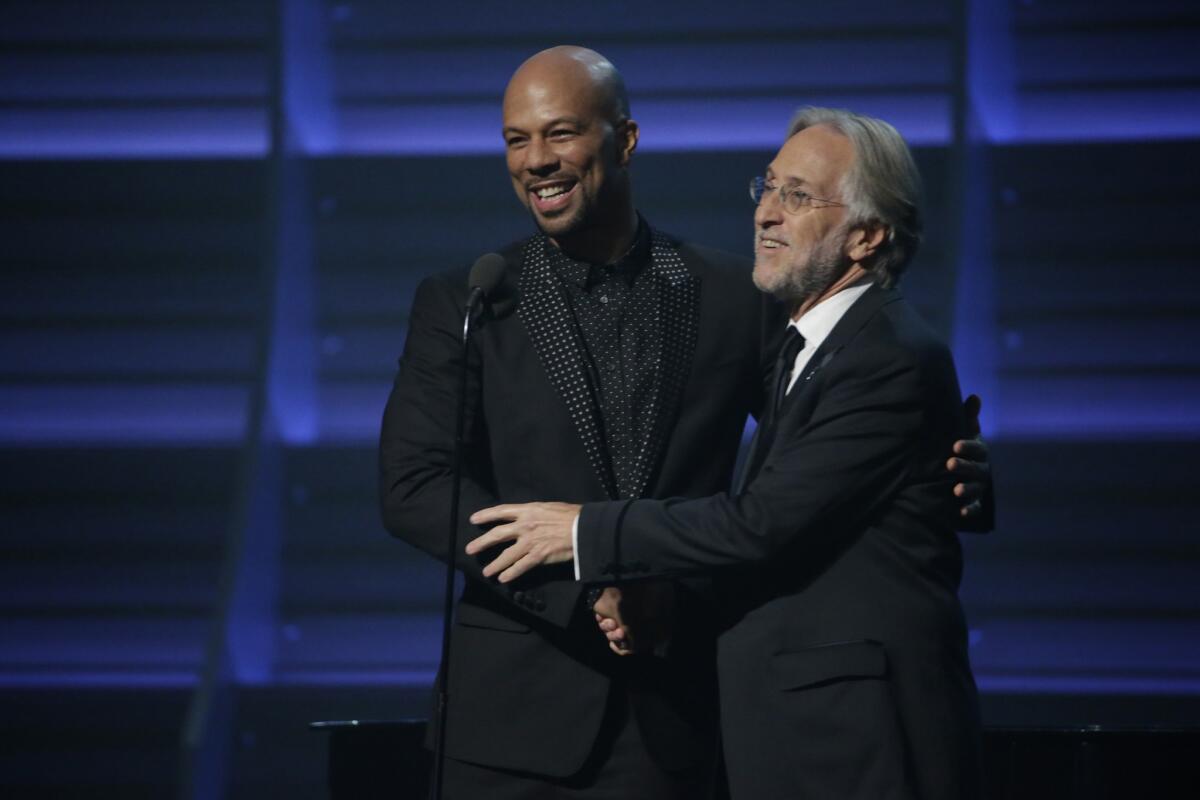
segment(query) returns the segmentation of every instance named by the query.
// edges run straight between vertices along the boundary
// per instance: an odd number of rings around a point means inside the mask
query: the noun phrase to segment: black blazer
[[[951,355],[896,291],[870,288],[847,312],[815,354],[784,404],[777,432],[759,470],[739,496],[721,494],[699,500],[635,501],[584,506],[579,529],[579,560],[585,581],[716,568],[725,620],[718,647],[723,742],[733,798],[910,798],[960,800],[978,795],[976,691],[968,662],[965,620],[956,594],[963,564],[954,529],[958,506],[944,462],[952,443],[963,431],[961,398]]]
[[[559,777],[578,771],[595,741],[614,678],[630,686],[641,729],[650,750],[668,770],[688,767],[710,754],[714,730],[713,635],[676,635],[669,659],[619,658],[608,651],[568,565],[537,572],[506,586],[480,576],[485,560],[465,556],[460,549],[482,531],[466,522],[470,512],[498,503],[556,499],[578,503],[614,498],[604,460],[588,452],[599,425],[581,346],[568,323],[569,309],[557,280],[522,255],[525,242],[504,251],[522,291],[518,313],[486,324],[476,334],[469,356],[466,480],[462,492],[457,564],[467,578],[454,625],[447,752],[452,758]],[[654,422],[661,437],[642,496],[700,496],[727,488],[747,415],[761,404],[764,363],[762,342],[764,303],[754,289],[746,261],[654,234],[662,373]],[[425,279],[417,289],[399,373],[384,415],[380,451],[382,511],[387,530],[439,559],[445,556],[454,414],[467,269]]]

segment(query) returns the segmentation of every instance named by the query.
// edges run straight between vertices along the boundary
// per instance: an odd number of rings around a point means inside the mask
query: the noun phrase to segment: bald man
[[[628,168],[639,138],[620,76],[602,56],[582,48],[559,47],[534,55],[516,71],[504,95],[503,132],[512,186],[539,228],[536,235],[502,249],[522,294],[517,312],[478,331],[468,364],[467,453],[459,541],[465,543],[482,532],[466,520],[471,511],[500,502],[559,496],[577,501],[706,494],[727,487],[746,416],[762,402],[762,302],[749,279],[749,265],[741,259],[677,240],[652,228],[634,209]],[[481,577],[485,560],[462,557],[457,565],[467,577],[454,625],[445,783],[447,798],[705,798],[715,749],[712,635],[679,629],[661,654],[619,659],[597,629],[588,595],[567,568],[506,587]],[[443,559],[466,269],[425,279],[417,290],[400,370],[385,413],[381,442],[383,516],[389,532]]]
[[[538,227],[537,234],[502,249],[522,295],[517,312],[478,331],[468,358],[466,453],[458,536],[461,545],[483,533],[467,521],[472,510],[553,496],[574,503],[636,498],[699,497],[727,489],[747,414],[758,412],[774,356],[762,333],[783,330],[783,319],[752,287],[749,261],[676,239],[652,227],[635,211],[628,169],[639,137],[620,75],[603,56],[580,47],[556,47],[531,57],[514,73],[503,99],[503,132],[512,186]],[[569,565],[546,569],[504,585],[483,576],[488,554],[456,560],[466,579],[453,630],[445,788],[451,798],[700,798],[709,796],[715,755],[714,645],[700,597],[679,586],[655,584],[624,587],[626,607],[646,609],[671,636],[643,655],[619,659],[598,630],[592,608],[598,599],[576,580]],[[436,557],[445,558],[455,404],[467,269],[424,279],[417,290],[399,373],[386,409],[381,438],[381,496],[387,530]],[[619,595],[610,588],[598,601],[611,611]]]

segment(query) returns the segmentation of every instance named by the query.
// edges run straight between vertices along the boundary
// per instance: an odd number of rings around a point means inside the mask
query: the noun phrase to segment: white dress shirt
[[[846,312],[873,284],[869,281],[864,283],[857,283],[822,301],[808,310],[800,319],[790,321],[789,326],[797,329],[804,339],[804,346],[796,356],[788,386],[789,393],[811,358]]]

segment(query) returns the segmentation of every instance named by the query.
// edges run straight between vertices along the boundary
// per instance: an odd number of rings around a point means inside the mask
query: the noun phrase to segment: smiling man
[[[480,535],[465,515],[483,506],[555,496],[578,502],[639,497],[700,496],[727,488],[747,415],[761,408],[765,373],[761,298],[747,278],[747,261],[675,239],[650,227],[634,209],[629,168],[639,135],[620,76],[602,55],[578,47],[557,47],[535,55],[516,70],[504,96],[502,128],[511,183],[539,233],[502,250],[521,292],[516,314],[490,322],[474,337],[468,368],[466,462],[459,541]],[[564,567],[504,587],[482,577],[483,560],[463,556],[457,564],[467,578],[454,625],[445,785],[447,798],[705,798],[711,790],[716,736],[715,658],[713,634],[699,613],[668,614],[673,605],[697,613],[699,599],[673,600],[675,588],[664,583],[630,590],[623,599],[672,620],[671,649],[662,657],[619,658],[596,627],[591,597]],[[401,367],[385,413],[381,442],[381,488],[384,522],[391,532],[438,558],[444,557],[463,302],[466,290],[466,269],[425,279],[416,293]],[[617,591],[609,590],[596,607],[614,613]]]
[[[503,132],[508,170],[517,196],[531,212],[538,229],[549,239],[550,245],[588,263],[607,264],[616,262],[633,244],[639,225],[633,205],[628,167],[638,141],[639,129],[629,112],[628,100],[620,75],[603,56],[580,48],[554,48],[531,58],[515,73],[505,93],[503,107]]]
[[[701,499],[635,499],[586,504],[544,503],[499,506],[474,514],[475,524],[500,524],[466,546],[471,554],[507,545],[483,571],[506,585],[542,563],[572,562],[581,580],[601,583],[709,571],[717,582],[721,623],[718,647],[722,740],[734,800],[809,798],[959,800],[979,796],[977,695],[968,660],[966,626],[957,595],[963,556],[954,530],[957,510],[943,456],[965,429],[952,356],[894,287],[919,244],[918,175],[907,146],[895,129],[879,120],[840,110],[809,108],[799,114],[764,178],[755,179],[755,284],[786,303],[791,316],[743,490]],[[637,637],[631,625],[611,631],[612,638]]]

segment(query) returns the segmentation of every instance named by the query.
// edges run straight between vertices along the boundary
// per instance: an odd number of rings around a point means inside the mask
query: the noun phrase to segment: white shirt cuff
[[[581,573],[578,552],[578,534],[580,513],[575,516],[572,526],[572,547],[573,553],[574,575],[575,580],[579,582]]]

